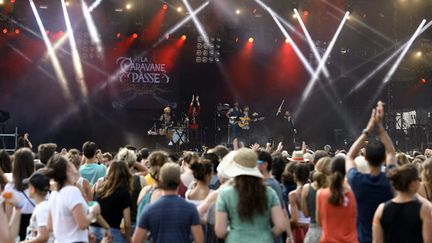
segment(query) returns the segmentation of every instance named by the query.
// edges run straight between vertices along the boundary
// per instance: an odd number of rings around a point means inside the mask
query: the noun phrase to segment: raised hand
[[[256,143],[252,145],[251,144],[250,148],[255,151],[259,151],[258,150],[260,147],[261,146],[257,143]]]
[[[192,104],[195,99],[195,95],[192,95],[192,99],[191,102]]]
[[[281,152],[283,148],[283,144],[284,143],[280,142],[279,143],[276,150],[277,152]]]
[[[199,102],[199,96],[196,96],[196,101]]]

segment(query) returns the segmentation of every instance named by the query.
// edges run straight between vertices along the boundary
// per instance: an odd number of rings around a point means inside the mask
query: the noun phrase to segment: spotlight
[[[238,44],[239,39],[237,36],[235,39],[236,44],[237,42]]]
[[[116,37],[118,40],[121,36],[121,33],[119,31],[116,35]]]
[[[427,79],[423,78],[422,77],[420,81],[422,84],[426,84],[427,83]]]
[[[255,40],[251,37],[249,37],[248,41],[249,43],[253,43],[254,41]]]
[[[14,30],[15,34],[18,34],[16,35],[20,34],[20,30],[21,29],[17,28]]]
[[[70,2],[68,1],[66,1],[65,4],[66,6],[70,6]]]
[[[15,0],[10,0],[10,3],[13,4],[17,1]]]
[[[298,17],[296,16],[298,15],[294,14],[293,13],[292,18],[296,19]]]
[[[308,16],[309,15],[309,11],[308,10],[304,10],[303,13],[304,16]]]
[[[178,7],[177,10],[177,12],[182,12],[182,8],[180,7]]]
[[[422,52],[421,51],[417,51],[416,54],[417,57],[421,57],[422,56]]]
[[[256,14],[257,10],[255,7],[252,12],[254,13],[252,14]]]
[[[287,37],[285,40],[286,45],[287,44],[291,43],[290,42],[290,41]]]
[[[170,35],[168,34],[167,35],[166,33],[165,38],[167,41],[170,37]]]
[[[4,0],[0,0],[0,5],[3,5],[4,4]]]
[[[3,28],[2,32],[4,33],[2,34],[7,34],[8,33],[8,29],[7,28]]]
[[[187,38],[187,36],[183,34],[181,37],[181,38],[184,42]]]
[[[129,10],[132,8],[132,5],[129,3],[126,4],[126,9]]]
[[[238,9],[235,11],[238,16],[241,12],[240,9]]]
[[[137,39],[138,38],[138,34],[137,33],[133,33],[132,38]]]
[[[168,6],[165,2],[162,7],[165,11],[166,10],[168,9]]]

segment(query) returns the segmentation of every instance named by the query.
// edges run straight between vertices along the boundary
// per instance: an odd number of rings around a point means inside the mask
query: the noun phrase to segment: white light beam
[[[65,3],[65,0],[61,0],[62,7],[66,26],[68,34],[71,51],[73,65],[75,70],[76,80],[79,84],[81,93],[84,99],[87,100],[88,98],[88,91],[86,86],[85,81],[82,64],[80,58],[77,48],[76,42],[74,36],[73,30],[67,10],[67,7]]]
[[[294,9],[294,12],[297,17],[298,20],[309,45],[315,58],[318,62],[321,60],[321,57],[305,25],[302,19],[297,10],[298,9]],[[329,78],[330,76],[330,75],[326,67],[324,65],[323,70],[323,72],[326,78]]]
[[[386,84],[391,78],[400,64],[402,60],[406,54],[416,38],[418,37],[421,30],[424,25],[425,25],[426,21],[424,18],[422,21],[411,38],[410,38],[405,47],[401,53],[398,58],[389,71],[384,78],[383,83]]]
[[[90,36],[92,42],[96,47],[97,52],[102,56],[103,55],[103,51],[102,42],[99,36],[99,34],[93,19],[90,13],[90,10],[84,0],[81,0],[81,4],[83,13]]]
[[[307,99],[314,85],[319,77],[319,74],[323,68],[329,56],[344,25],[350,13],[347,11],[344,16],[340,24],[324,54],[318,66],[313,75],[309,81],[305,90],[303,93],[302,97],[301,102],[302,103]]]
[[[67,101],[72,101],[72,97],[68,86],[68,82],[64,74],[63,70],[61,66],[58,58],[46,33],[46,31],[39,14],[33,0],[29,0],[30,4],[31,7],[35,17],[43,39],[47,49],[48,49],[48,52],[51,63],[53,66],[54,71],[62,89],[64,97],[65,97]]]
[[[209,43],[209,38],[203,27],[200,22],[196,16],[196,15],[190,5],[188,1],[186,0],[182,0],[183,3],[187,9],[187,10],[190,14],[195,25],[198,31],[203,38],[205,45],[206,43],[209,47],[210,41]]]

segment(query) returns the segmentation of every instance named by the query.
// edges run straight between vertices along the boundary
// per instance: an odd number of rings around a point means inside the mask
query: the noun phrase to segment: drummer
[[[166,131],[172,126],[173,122],[173,120],[171,112],[172,112],[171,107],[167,106],[166,106],[163,111],[164,113],[160,116],[161,128]]]

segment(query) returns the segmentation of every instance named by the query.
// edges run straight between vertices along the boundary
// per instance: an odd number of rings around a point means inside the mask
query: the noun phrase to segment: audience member
[[[138,227],[135,231],[133,238],[134,243],[146,242],[149,233],[152,241],[156,243],[163,242],[187,242],[204,243],[204,238],[197,210],[195,206],[187,202],[176,193],[181,180],[180,179],[181,170],[179,165],[170,162],[163,165],[160,170],[160,176],[159,187],[162,192],[162,196],[157,201],[145,208],[140,218]]]
[[[345,182],[345,160],[340,157],[335,157],[331,163],[331,173],[329,186],[328,188],[320,189],[317,194],[317,204],[316,217],[317,223],[322,226],[322,233],[320,243],[331,243],[335,242],[342,243],[351,243],[358,242],[356,227],[356,201],[353,193]]]
[[[307,164],[298,159],[296,160],[297,164],[294,173],[294,180],[297,186],[295,190],[291,191],[288,196],[289,200],[289,210],[291,215],[290,222],[293,234],[294,242],[298,243],[302,243],[307,232],[310,222],[310,218],[305,216],[302,210],[301,203],[301,197],[303,186],[307,183],[309,176],[309,168]],[[295,155],[296,151],[293,151],[293,159],[302,157]]]
[[[223,173],[230,178],[234,178],[234,185],[230,185],[220,189],[219,195],[217,200],[215,229],[216,235],[220,238],[225,238],[225,242],[273,242],[273,238],[279,235],[286,229],[289,224],[285,217],[277,195],[273,189],[266,187],[262,180],[263,176],[257,166],[258,155],[251,149],[242,148],[237,151],[233,158],[233,161],[223,168]]]
[[[181,180],[183,184],[187,188],[194,182],[194,178],[192,170],[190,169],[190,165],[194,162],[198,161],[199,160],[199,156],[194,152],[192,152],[188,151],[184,153],[181,159],[181,167],[182,169]]]
[[[105,176],[106,174],[106,167],[97,163],[96,153],[97,147],[95,143],[90,141],[88,141],[83,144],[82,149],[84,157],[84,164],[80,166],[79,172],[81,176],[89,181],[91,185],[94,185],[98,179]]]
[[[49,159],[55,154],[57,147],[58,146],[54,143],[46,143],[44,144],[40,144],[38,147],[38,158],[42,164],[46,165]]]
[[[19,230],[19,234],[20,240],[24,240],[26,236],[26,229],[29,224],[31,216],[35,207],[35,202],[29,198],[29,191],[27,186],[23,184],[23,180],[29,177],[33,174],[34,170],[33,153],[29,148],[21,148],[16,151],[14,155],[13,168],[12,174],[14,179],[5,186],[5,190],[13,193],[15,198],[20,202],[24,202],[21,211],[21,217]],[[12,209],[9,205],[5,208],[7,209],[8,216],[10,216]]]
[[[420,186],[420,178],[416,167],[411,164],[407,164],[394,169],[388,172],[388,177],[392,186],[396,192],[396,196],[392,199],[384,203],[381,203],[375,213],[373,221],[373,242],[377,243],[388,242],[409,242],[413,243],[432,242],[432,216],[430,203],[426,201],[422,202],[416,196],[418,190]]]
[[[301,206],[303,213],[305,217],[310,217],[310,224],[304,240],[305,243],[315,243],[320,241],[322,228],[317,224],[316,219],[316,195],[318,190],[323,188],[327,188],[329,183],[329,178],[331,174],[331,167],[330,169],[331,161],[331,157],[321,157],[315,165],[315,172],[313,175],[313,179],[311,183],[305,184],[301,193]]]
[[[165,163],[170,162],[169,156],[166,152],[160,151],[155,151],[150,154],[149,159],[150,168],[149,169],[149,173],[146,177],[147,185],[141,191],[138,198],[137,202],[138,206],[137,211],[137,225],[139,224],[139,220],[145,207],[150,204],[158,200],[162,196],[162,192],[159,189],[158,185],[159,179],[160,169]]]
[[[67,161],[67,159],[59,155],[54,155],[47,164],[46,175],[54,181],[53,189],[49,199],[49,208],[48,229],[53,232],[56,242],[88,242],[88,228],[92,221],[96,219],[99,224],[103,224],[104,228],[109,229],[109,225],[100,216],[100,207],[97,203],[89,209],[87,203],[78,188],[74,186],[79,177],[78,172],[73,164]],[[110,237],[110,231],[108,230],[107,237]]]
[[[385,160],[386,164],[386,169],[389,170],[395,167],[396,162],[395,155],[395,150],[391,140],[384,128],[382,122],[384,115],[384,110],[382,102],[378,102],[376,109],[373,109],[372,113],[366,128],[351,147],[347,155],[346,164],[347,179],[355,195],[357,206],[357,230],[359,242],[363,243],[372,242],[372,225],[373,215],[379,204],[389,200],[394,196],[389,182],[386,176],[382,171],[382,165]],[[378,141],[369,140],[366,148],[365,157],[368,163],[369,173],[362,173],[358,170],[354,161],[360,150],[364,145],[369,135],[376,129],[379,139]]]
[[[0,169],[3,171],[4,175],[8,181],[12,181],[12,161],[11,157],[8,152],[5,151],[7,150],[1,150],[0,153]]]
[[[0,190],[1,195],[0,196],[0,243],[15,243],[20,227],[21,209],[23,205],[22,201],[20,201],[15,197],[13,193],[9,192],[3,192]],[[7,206],[12,206],[12,212],[10,218],[7,214],[5,208]]]
[[[88,180],[80,176],[77,182],[76,181],[76,186],[80,189],[83,195],[83,196],[87,202],[92,201],[93,197],[91,190],[92,189]],[[77,170],[78,171],[79,171],[80,165],[82,158],[78,149],[70,149],[66,155],[66,158],[74,165]]]
[[[25,240],[26,243],[30,243],[45,242],[50,243],[54,242],[54,238],[48,229],[48,224],[49,204],[46,199],[50,188],[50,179],[43,174],[37,172],[32,174],[29,178],[24,180],[23,183],[28,185],[29,189],[29,197],[34,200],[36,206],[35,207],[32,215],[30,221],[30,223],[27,229],[27,234]]]
[[[421,178],[421,182],[418,194],[426,199],[430,202],[432,202],[432,158],[428,158],[422,165]]]
[[[112,161],[106,177],[99,180],[95,185],[95,199],[100,206],[102,216],[106,221],[109,224],[112,237],[112,242],[130,242],[131,234],[131,210],[132,202],[130,193],[132,188],[132,176],[127,165],[124,161]],[[105,229],[100,225],[96,223],[90,227],[91,232],[95,235],[97,242],[101,241],[105,234],[106,229]],[[120,225],[123,218],[124,225],[124,235],[120,231]]]

